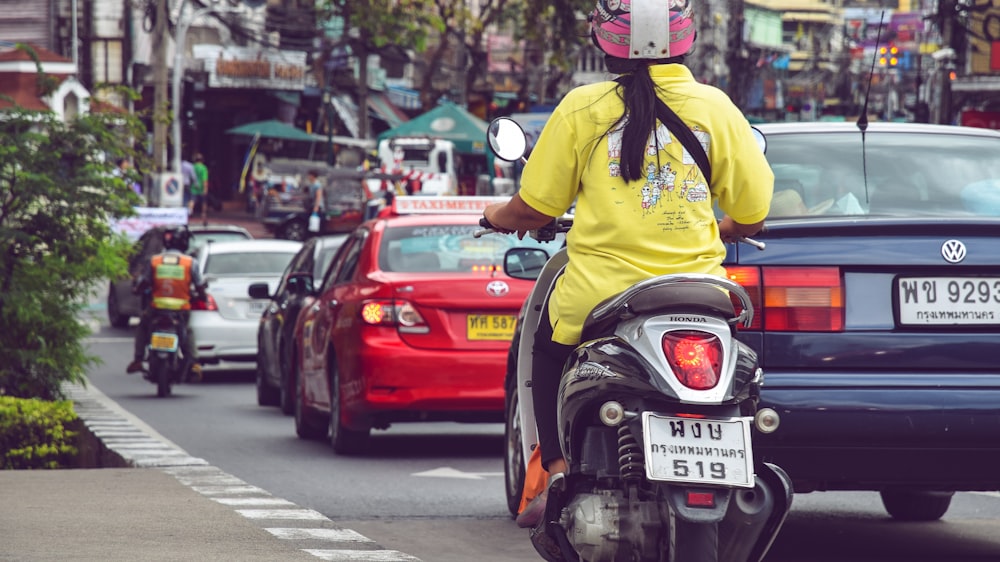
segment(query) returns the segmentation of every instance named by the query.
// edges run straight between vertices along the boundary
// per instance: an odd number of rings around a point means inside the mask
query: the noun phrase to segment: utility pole
[[[941,73],[940,80],[940,96],[937,123],[942,124],[950,124],[952,120],[952,110],[951,73],[955,67],[951,59],[941,60],[940,69]],[[951,48],[954,38],[955,17],[957,17],[955,0],[941,0],[939,4],[939,19],[941,27],[942,45],[946,48]]]
[[[167,169],[166,147],[168,116],[167,106],[168,72],[166,50],[168,13],[167,6],[167,0],[154,0],[156,4],[156,16],[152,36],[152,59],[154,74],[153,140],[153,150],[152,159],[155,173],[164,173]]]

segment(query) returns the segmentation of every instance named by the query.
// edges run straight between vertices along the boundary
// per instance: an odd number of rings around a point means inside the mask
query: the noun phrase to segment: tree
[[[525,44],[525,53],[521,86],[518,96],[521,103],[528,105],[533,94],[542,103],[563,93],[563,83],[571,73],[581,46],[589,41],[589,30],[586,17],[594,8],[594,0],[544,0],[540,2],[531,2],[527,0],[518,0],[510,5],[519,16],[514,36],[515,40],[523,40]]]
[[[116,158],[123,157],[141,161],[141,153],[133,149],[130,139],[144,139],[147,132],[137,117],[125,114],[90,113],[62,123],[50,112],[29,111],[16,106],[0,112],[0,240],[4,240],[0,260],[0,394],[50,400],[63,397],[59,387],[63,381],[82,382],[87,367],[99,360],[87,354],[82,342],[89,332],[77,317],[92,288],[108,278],[124,275],[131,245],[124,235],[113,232],[110,219],[134,215],[139,198],[129,186],[129,179],[113,176]],[[31,47],[18,45],[36,60],[39,94],[49,95],[58,82],[44,74]]]
[[[421,52],[426,49],[428,37],[433,31],[442,32],[442,23],[431,7],[434,0],[319,0],[317,7],[319,21],[325,21],[335,16],[343,19],[347,32],[333,48],[347,46],[358,62],[359,73],[356,93],[359,107],[359,137],[367,138],[369,134],[367,115],[368,77],[367,59],[370,54],[376,54],[390,46],[399,46]],[[329,84],[330,76],[319,76],[323,84]]]

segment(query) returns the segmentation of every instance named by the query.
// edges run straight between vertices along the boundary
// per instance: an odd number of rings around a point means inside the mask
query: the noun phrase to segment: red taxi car
[[[514,246],[544,247],[552,254],[563,244],[561,240],[544,244],[534,240],[496,234],[474,237],[484,206],[498,199],[486,197],[436,197],[396,197],[392,211],[362,224],[344,242],[322,280],[314,282],[315,301],[300,312],[295,329],[297,381],[294,407],[296,431],[301,438],[318,439],[329,436],[333,449],[340,454],[358,453],[368,445],[371,429],[383,429],[396,422],[423,421],[496,422],[503,420],[506,359],[518,312],[534,283],[509,277],[502,271],[505,251]],[[525,263],[525,269],[543,265]]]

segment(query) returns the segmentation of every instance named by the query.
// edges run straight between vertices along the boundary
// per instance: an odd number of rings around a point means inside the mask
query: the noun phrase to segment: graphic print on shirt
[[[670,162],[664,163],[658,168],[655,162],[647,162],[645,168],[645,181],[638,193],[640,206],[643,215],[653,214],[663,201],[674,203],[675,192],[681,201],[700,203],[710,199],[709,188],[705,183],[691,155],[684,148],[682,159],[686,172],[678,188],[677,176],[680,171],[673,168]],[[622,139],[624,123],[608,133],[608,170],[611,177],[621,177],[621,161]],[[650,134],[645,151],[646,156],[654,156],[673,141],[666,126],[658,123],[655,131]],[[710,135],[696,126],[691,130],[707,152],[710,141]],[[684,215],[683,208],[674,211]]]
[[[702,146],[707,155],[709,152],[710,136],[706,131],[702,131],[699,126],[695,125],[691,129],[697,139]],[[683,153],[682,161],[684,164],[691,165],[695,164],[695,160],[685,147]]]

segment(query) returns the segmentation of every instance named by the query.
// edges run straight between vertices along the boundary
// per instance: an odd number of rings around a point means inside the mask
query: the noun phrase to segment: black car
[[[251,285],[248,290],[252,298],[271,298],[271,303],[262,314],[258,330],[258,348],[256,381],[258,404],[262,406],[279,406],[286,415],[293,414],[295,381],[293,379],[295,355],[292,351],[294,342],[293,333],[299,312],[312,298],[312,287],[303,286],[298,282],[301,278],[289,279],[294,273],[309,273],[312,279],[322,279],[335,254],[348,235],[340,234],[312,238],[306,241],[286,269],[273,295],[269,294],[267,283]]]
[[[151,228],[142,234],[134,246],[135,250],[129,259],[129,276],[110,281],[107,302],[108,319],[112,327],[123,328],[128,326],[131,318],[140,316],[142,310],[139,296],[132,293],[132,281],[153,256],[163,251],[162,234],[166,227],[160,226]],[[188,229],[191,234],[188,253],[192,255],[206,242],[252,239],[252,234],[245,228],[233,225],[207,225],[203,226],[189,225]]]

